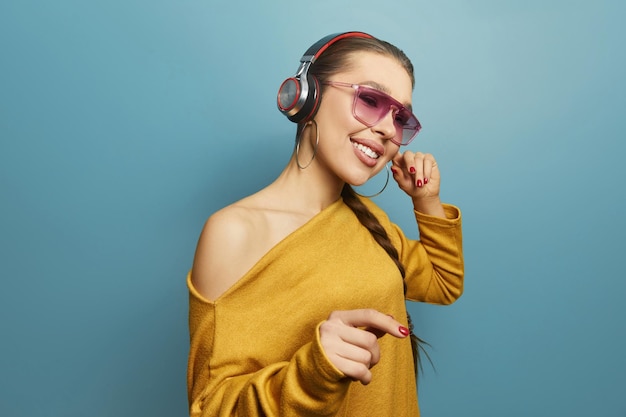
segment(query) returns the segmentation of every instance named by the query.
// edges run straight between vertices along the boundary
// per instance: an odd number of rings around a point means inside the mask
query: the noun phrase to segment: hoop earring
[[[296,144],[296,148],[295,157],[298,168],[302,170],[307,168],[312,163],[315,158],[316,154],[319,144],[319,131],[318,126],[315,120],[310,120],[312,121],[307,122],[305,126],[300,134],[297,139]],[[313,148],[313,154],[309,162],[304,166],[300,163],[299,159],[300,141],[301,143],[302,134],[308,125],[312,125],[315,124],[316,134],[316,142]]]
[[[386,188],[388,184],[390,175],[390,169],[388,163],[386,166],[385,164],[386,170],[386,177],[384,185],[382,189],[376,193],[371,195],[363,195],[357,192],[356,190],[354,191],[358,196],[366,198],[370,198],[375,197],[381,194]]]

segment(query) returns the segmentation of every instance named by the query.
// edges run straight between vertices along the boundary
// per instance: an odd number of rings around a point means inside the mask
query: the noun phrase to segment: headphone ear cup
[[[296,76],[288,78],[282,83],[278,91],[277,98],[277,105],[280,112],[289,117],[297,112],[301,106],[297,106],[300,102],[303,89],[302,83],[300,82],[300,78]]]
[[[288,116],[289,120],[296,123],[304,122],[311,119],[317,110],[320,98],[320,86],[316,77],[308,73],[307,74],[307,89],[302,94],[303,103],[300,109],[294,114]],[[305,93],[307,97],[304,97]]]
[[[320,86],[316,77],[307,72],[304,80],[298,76],[287,78],[280,86],[277,97],[277,104],[279,109],[287,118],[293,122],[298,123],[309,120],[314,114],[318,107],[320,96]]]

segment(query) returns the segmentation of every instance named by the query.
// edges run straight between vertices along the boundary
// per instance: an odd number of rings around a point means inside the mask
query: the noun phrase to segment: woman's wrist
[[[428,197],[416,199],[413,199],[413,204],[414,210],[424,214],[439,217],[446,218],[445,212],[443,206],[439,197]]]

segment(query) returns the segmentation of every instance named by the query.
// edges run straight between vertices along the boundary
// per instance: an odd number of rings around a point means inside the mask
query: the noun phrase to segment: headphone
[[[368,38],[374,37],[364,32],[344,32],[329,35],[321,39],[311,46],[305,53],[300,60],[300,65],[295,75],[286,79],[281,85],[278,91],[277,100],[278,109],[283,114],[291,121],[297,123],[308,120],[316,111],[319,103],[320,96],[319,92],[320,88],[319,82],[315,76],[309,73],[309,68],[315,61],[329,46],[342,39],[351,37]]]

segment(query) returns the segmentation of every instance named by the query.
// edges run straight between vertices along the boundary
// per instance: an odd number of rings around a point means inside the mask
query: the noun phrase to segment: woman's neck
[[[290,161],[275,181],[268,186],[265,190],[276,198],[277,204],[283,204],[293,208],[296,211],[317,213],[336,201],[340,198],[344,183],[342,180],[324,169],[315,160],[311,165],[304,169],[300,169],[297,165],[293,156]]]

